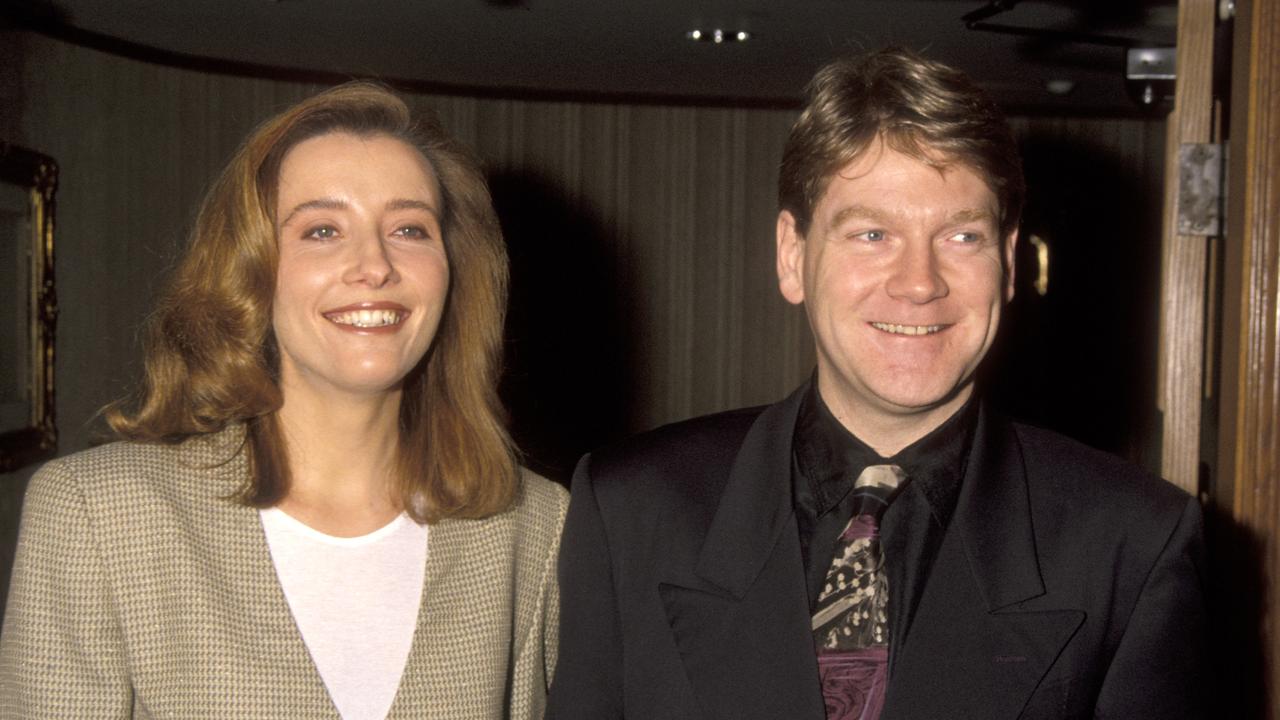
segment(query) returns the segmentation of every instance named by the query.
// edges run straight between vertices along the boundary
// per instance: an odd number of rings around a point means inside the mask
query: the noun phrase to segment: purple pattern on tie
[[[818,598],[814,621],[815,642],[820,652],[855,650],[887,642],[887,579],[881,570],[882,556],[880,551],[878,527],[873,515],[859,515],[852,518],[842,533],[823,589]]]
[[[883,707],[887,681],[888,633],[888,591],[878,527],[879,517],[903,474],[897,466],[873,466],[865,469],[855,484],[855,492],[862,496],[854,506],[859,508],[839,536],[825,581],[816,603],[812,624],[822,689],[828,720],[878,720]]]
[[[876,720],[883,709],[887,679],[887,645],[877,645],[860,650],[840,652],[823,652],[818,655],[819,672],[828,720]]]
[[[845,542],[851,542],[857,539],[864,538],[879,538],[878,525],[872,515],[858,515],[852,519],[841,534],[840,539]]]

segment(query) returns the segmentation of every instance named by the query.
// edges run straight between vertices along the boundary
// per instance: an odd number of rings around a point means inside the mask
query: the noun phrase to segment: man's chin
[[[965,384],[951,387],[899,388],[888,388],[876,394],[881,402],[881,408],[886,414],[904,417],[926,416],[947,409],[958,409],[972,393],[972,381]]]

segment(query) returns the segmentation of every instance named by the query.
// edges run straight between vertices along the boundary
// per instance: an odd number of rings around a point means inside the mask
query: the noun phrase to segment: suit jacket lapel
[[[687,675],[702,708],[700,717],[753,718],[759,717],[824,718],[824,713],[809,625],[808,603],[791,498],[791,439],[804,387],[784,401],[765,410],[751,427],[732,466],[716,512],[705,537],[693,574],[661,583],[659,589]]]
[[[780,403],[769,407],[760,415],[750,429],[732,466],[717,509],[700,552],[696,571],[699,576],[735,598],[741,599],[769,559],[784,528],[795,526],[790,482],[792,435],[804,387]]]
[[[993,612],[1045,593],[1036,548],[1026,476],[1021,451],[1011,426],[984,407],[980,410],[973,449],[966,470],[954,517],[954,528],[961,536],[971,571],[988,609]]]
[[[1022,604],[1044,594],[1021,453],[1011,427],[983,408],[957,505],[910,629],[898,656],[888,690],[883,718],[956,717],[1016,718],[1041,679],[1084,620],[1084,612],[1075,608],[1024,610]]]

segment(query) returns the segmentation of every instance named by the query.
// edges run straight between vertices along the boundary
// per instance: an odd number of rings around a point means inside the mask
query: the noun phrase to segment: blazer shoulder
[[[1149,502],[1153,500],[1181,506],[1189,496],[1186,492],[1129,461],[1053,431],[1015,422],[1014,427],[1029,468],[1062,471],[1075,482],[1092,483],[1096,491],[1121,495],[1138,493]]]
[[[176,477],[212,473],[221,475],[239,459],[241,446],[224,431],[207,436],[197,436],[175,444],[130,441],[124,440],[116,441],[51,460],[33,476],[32,482],[74,482],[88,491],[137,491],[153,483],[172,484]]]
[[[548,539],[558,537],[564,521],[569,499],[568,491],[562,486],[527,469],[521,468],[520,488],[510,512],[523,533],[531,532]]]
[[[761,406],[737,409],[693,418],[665,425],[593,452],[587,458],[593,479],[630,475],[638,472],[647,474],[672,472],[684,475],[709,466],[718,466],[731,463],[753,423],[765,408]]]
[[[176,444],[117,441],[52,460],[35,473],[28,487],[24,504],[30,504],[34,511],[50,502],[66,507],[71,503],[92,515],[109,520],[112,525],[127,525],[125,518],[139,519],[179,508],[194,509],[219,500],[228,501],[242,485],[248,467],[239,444],[224,431],[207,436],[198,436]]]
[[[699,417],[663,426],[585,456],[579,464],[572,487],[575,498],[590,496],[603,515],[621,523],[644,525],[659,518],[671,518],[673,513],[685,517],[709,518],[718,504],[724,486],[745,439],[762,408],[748,408]]]
[[[1189,511],[1198,518],[1195,500],[1180,488],[1123,459],[1048,430],[1026,425],[1014,424],[1033,498],[1039,498],[1052,508],[1053,523],[1077,524],[1081,527],[1109,528],[1108,532],[1131,538],[1146,537],[1154,541],[1168,536]]]

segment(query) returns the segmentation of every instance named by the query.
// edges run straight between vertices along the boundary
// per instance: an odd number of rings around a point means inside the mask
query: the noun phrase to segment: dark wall
[[[1103,122],[1045,118],[1014,121],[1021,143],[1028,194],[1018,255],[1017,290],[983,377],[992,397],[1013,415],[1059,431],[1160,472],[1160,417],[1155,404],[1156,390],[1161,249],[1159,239],[1163,185],[1164,121]],[[1048,246],[1050,272],[1047,292],[1042,295],[1034,288],[1039,269],[1032,235]]]
[[[0,23],[0,140],[20,141],[19,128],[23,111],[21,86],[23,81],[24,37],[17,33],[6,30]],[[25,468],[13,473],[0,473],[0,617],[3,612],[4,601],[6,597],[22,497],[32,468]]]
[[[613,438],[695,414],[776,400],[805,378],[812,368],[813,352],[804,316],[777,295],[773,260],[776,168],[793,113],[786,111],[547,102],[414,95],[411,104],[433,109],[454,134],[477,149],[487,164],[511,252],[513,272],[508,374],[503,390],[531,466],[563,481],[580,453]],[[225,76],[149,65],[26,33],[8,32],[0,40],[0,124],[5,137],[55,157],[61,165],[57,231],[58,297],[57,412],[62,454],[82,450],[104,434],[95,413],[128,390],[140,369],[137,331],[163,275],[179,252],[206,185],[254,124],[318,88],[300,83]],[[1046,208],[1092,200],[1099,173],[1116,181],[1108,187],[1109,204],[1088,206],[1104,225],[1159,198],[1159,123],[1133,120],[1018,118],[1014,128],[1029,146],[1095,157],[1063,188],[1033,183]],[[1145,340],[1155,322],[1153,289],[1120,270],[1096,275],[1105,298],[1132,298],[1122,316],[1139,342],[1116,346],[1121,382],[1105,381],[1088,401],[1112,407],[1151,407]],[[1054,231],[1051,241],[1090,257],[1125,258],[1123,268],[1140,266],[1158,241],[1157,226],[1133,218],[1103,242],[1091,236],[1089,222]],[[1057,373],[1019,375],[1019,400],[1050,399],[1026,403],[1044,424],[1088,435],[1075,413],[1081,398],[1059,391]],[[0,479],[0,574],[6,570],[16,529],[18,498],[29,469]],[[1133,439],[1123,432],[1085,438],[1143,459],[1154,438],[1144,431]],[[1046,330],[1089,333],[1093,323],[1068,314],[1054,326],[1018,319]],[[1098,357],[1086,343],[1078,357],[1092,370],[1072,376],[1088,387]],[[1011,345],[1007,362],[1025,369],[1021,348]],[[1111,307],[1109,300],[1089,309],[1093,314]]]

